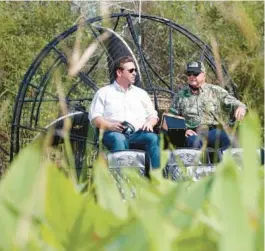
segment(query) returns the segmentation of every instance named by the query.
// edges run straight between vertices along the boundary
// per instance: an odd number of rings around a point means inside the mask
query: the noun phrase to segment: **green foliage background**
[[[48,159],[50,149],[41,142],[31,145],[20,153],[0,181],[0,250],[70,250],[170,250],[195,251],[210,250],[229,251],[233,250],[248,251],[264,251],[264,217],[264,171],[260,167],[255,150],[261,145],[260,138],[262,132],[258,120],[263,121],[264,90],[263,86],[264,74],[263,51],[264,47],[263,34],[264,2],[153,2],[143,2],[143,12],[168,18],[184,26],[210,44],[213,36],[217,42],[221,56],[238,86],[242,98],[252,109],[257,111],[257,117],[251,113],[242,126],[240,140],[245,152],[242,171],[229,155],[218,165],[216,174],[196,182],[191,180],[181,183],[175,183],[162,179],[160,171],[151,173],[152,183],[132,173],[127,173],[137,191],[137,198],[129,199],[132,187],[124,184],[129,200],[122,201],[116,185],[107,171],[105,161],[99,158],[94,165],[94,185],[87,187],[87,183],[77,184],[73,170],[64,162],[63,169],[58,169],[56,164]],[[10,125],[13,103],[24,74],[33,60],[42,48],[53,38],[72,25],[77,18],[71,11],[71,2],[0,2],[0,118],[0,145],[8,146],[10,138]],[[138,5],[134,2],[122,5],[132,10]],[[157,57],[162,58],[163,53],[157,47]],[[68,162],[73,162],[72,156],[68,156]],[[162,152],[164,164],[166,153]]]
[[[0,144],[5,150],[9,152],[10,132],[13,106],[19,87],[24,75],[31,64],[42,48],[50,41],[59,34],[73,25],[77,17],[71,11],[71,4],[67,2],[8,2],[0,2],[0,49],[0,113],[1,117],[0,128]],[[8,158],[2,155],[4,153],[0,151],[0,170],[3,164],[3,160]]]
[[[231,75],[238,86],[238,91],[243,102],[247,103],[250,109],[256,110],[263,124],[264,116],[264,31],[263,19],[264,15],[264,2],[222,2],[218,1],[212,2],[164,1],[142,1],[142,13],[165,17],[185,27],[210,45],[213,38],[216,40],[219,52]],[[71,11],[72,2],[10,2],[0,2],[0,49],[0,113],[1,119],[0,130],[1,145],[9,152],[10,132],[10,127],[12,115],[12,109],[17,92],[24,75],[31,63],[43,47],[56,36],[74,24],[78,17],[78,13]],[[138,12],[139,1],[130,1],[111,5],[110,12],[118,12],[121,7]],[[161,62],[158,68],[167,66],[163,61],[165,51],[153,47],[156,52],[154,62]],[[156,45],[164,43],[164,37],[158,36],[154,33],[156,41]],[[99,4],[94,12],[100,15]]]
[[[223,61],[227,67],[230,74],[237,85],[239,94],[242,100],[248,104],[252,108],[258,111],[262,121],[264,117],[264,44],[264,2],[256,2],[252,1],[242,2],[231,1],[227,2],[218,1],[214,2],[204,2],[200,1],[196,2],[187,2],[172,1],[168,2],[157,2],[156,5],[150,3],[146,3],[143,8],[143,12],[151,13],[153,15],[163,16],[174,21],[179,24],[185,27],[204,41],[210,45],[212,37],[217,41],[219,52]],[[158,57],[162,57],[159,53],[157,49]],[[163,37],[160,42],[163,43]]]
[[[248,251],[259,251],[264,250],[263,230],[264,194],[264,170],[260,166],[260,162],[256,150],[260,145],[260,128],[257,116],[251,114],[243,123],[240,134],[240,141],[245,152],[241,166],[233,160],[229,154],[224,156],[223,162],[217,166],[217,171],[214,175],[203,178],[195,182],[189,178],[184,182],[174,182],[163,179],[161,170],[151,171],[151,181],[139,176],[131,170],[124,173],[131,182],[121,182],[127,198],[123,201],[115,181],[108,172],[105,160],[101,157],[93,164],[93,185],[87,188],[87,183],[77,184],[69,169],[64,171],[48,158],[50,148],[42,142],[36,142],[21,151],[0,183],[0,213],[1,217],[0,232],[0,250],[55,251],[109,250],[160,251],[180,250],[185,251],[229,251],[233,250]],[[132,191],[137,194],[135,198],[131,197]],[[167,155],[162,152],[163,158]]]

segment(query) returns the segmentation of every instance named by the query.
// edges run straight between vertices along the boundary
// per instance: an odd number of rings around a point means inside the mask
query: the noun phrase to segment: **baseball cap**
[[[197,73],[206,72],[205,67],[203,63],[204,62],[198,61],[193,61],[188,63],[187,64],[186,73],[188,72],[192,72]]]

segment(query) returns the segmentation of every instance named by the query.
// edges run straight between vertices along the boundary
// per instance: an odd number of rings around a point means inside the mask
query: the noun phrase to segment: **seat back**
[[[190,166],[188,166],[187,169],[188,176],[192,178],[192,180],[196,181],[203,177],[209,176],[213,174],[216,170],[216,166],[211,164],[206,165]]]
[[[179,148],[172,151],[172,157],[176,159],[174,160],[178,160],[179,159],[184,166],[188,166],[193,165],[206,163],[206,164],[210,163],[209,161],[209,157],[207,152],[200,149],[186,148]]]
[[[172,151],[166,151],[168,154],[168,161],[165,168],[163,170],[163,174],[165,178],[170,178],[173,180],[184,180],[188,178],[187,167],[192,166],[196,166],[206,164],[206,165],[210,164],[209,157],[207,151],[203,151],[199,149],[185,148],[179,148],[181,149],[176,149]]]
[[[219,157],[221,160],[224,156],[225,155],[230,153],[235,161],[239,166],[242,166],[243,162],[243,156],[244,152],[243,148],[231,148],[224,150],[220,150],[219,153]],[[256,150],[257,154],[259,160],[261,165],[264,165],[264,148],[261,148]]]
[[[105,159],[106,159],[110,174],[115,181],[121,195],[122,199],[126,200],[129,199],[125,192],[123,185],[126,184],[130,189],[130,197],[132,198],[136,196],[136,190],[133,183],[124,171],[125,169],[130,170],[136,169],[140,176],[144,176],[149,178],[150,166],[150,160],[148,156],[145,151],[137,150],[122,150],[124,151],[110,152],[105,153]]]
[[[150,159],[146,152],[141,150],[121,150],[123,151],[109,152],[105,153],[106,158],[109,170],[128,168],[133,169],[138,169],[140,174],[144,176],[149,177],[150,167]]]

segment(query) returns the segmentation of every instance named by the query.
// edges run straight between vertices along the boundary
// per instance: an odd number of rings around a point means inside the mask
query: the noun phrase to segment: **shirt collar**
[[[198,95],[201,91],[204,91],[207,87],[207,83],[206,82],[203,84],[202,85],[198,90],[200,91],[196,94]],[[189,93],[194,94],[189,86],[188,82],[186,85],[186,89]]]
[[[126,90],[119,85],[116,81],[114,81],[114,85],[117,90],[124,92],[126,92]],[[131,90],[133,88],[133,84],[131,84],[127,91]]]

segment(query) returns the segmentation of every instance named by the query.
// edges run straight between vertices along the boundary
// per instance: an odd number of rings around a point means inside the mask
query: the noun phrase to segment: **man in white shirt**
[[[153,128],[157,123],[159,119],[149,96],[146,91],[133,85],[134,84],[137,71],[133,59],[128,56],[118,59],[115,63],[114,70],[116,79],[113,84],[104,87],[98,90],[94,97],[90,107],[89,118],[92,124],[101,129],[105,130],[103,137],[103,143],[110,151],[118,151],[128,149],[130,143],[143,145],[151,160],[152,168],[159,168],[160,164],[160,159],[159,136],[153,132]],[[122,124],[124,121],[129,122],[134,127],[135,131],[131,133],[124,133],[125,126]]]

